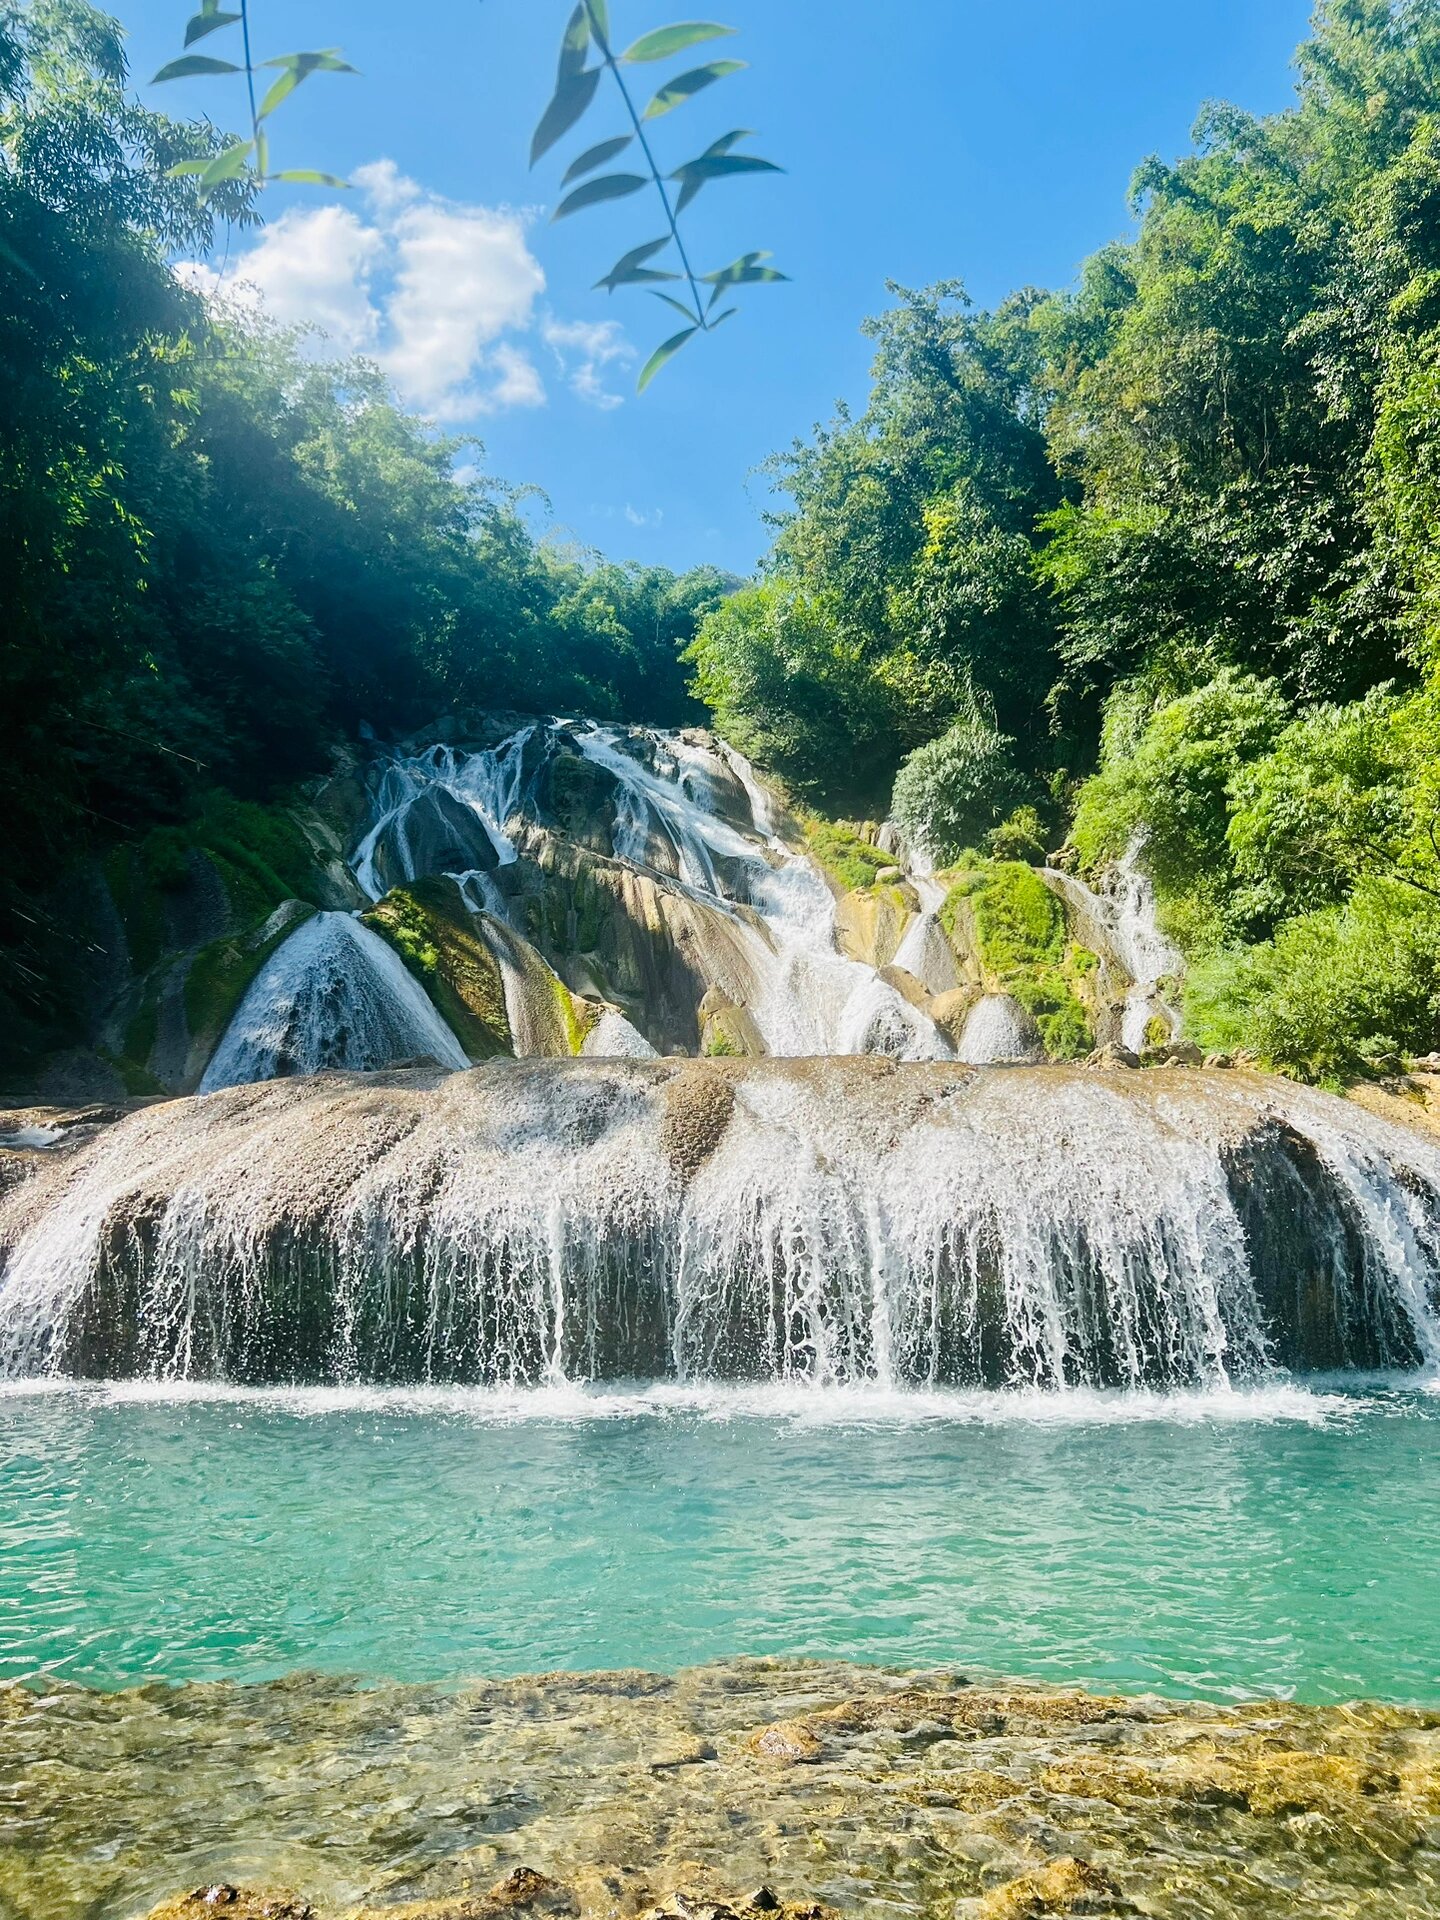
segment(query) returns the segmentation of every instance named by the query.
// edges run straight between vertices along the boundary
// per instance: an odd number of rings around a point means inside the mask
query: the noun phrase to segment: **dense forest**
[[[671,725],[696,716],[679,654],[731,583],[711,568],[677,577],[663,569],[606,564],[536,542],[509,489],[456,477],[459,448],[399,409],[374,369],[317,362],[302,340],[207,306],[169,271],[176,252],[207,247],[219,222],[256,219],[250,188],[237,181],[202,205],[192,179],[167,177],[174,162],[223,145],[214,128],[177,123],[141,109],[129,94],[119,26],[79,0],[0,5],[0,545],[6,576],[0,676],[0,782],[9,843],[0,881],[0,1021],[9,1051],[64,1033],[71,930],[46,904],[56,870],[128,836],[215,810],[215,791],[262,801],[326,765],[334,738],[367,724],[383,734],[465,704],[618,714]]]
[[[1240,1047],[1307,1077],[1345,1077],[1440,1044],[1440,9],[1433,0],[1324,0],[1299,59],[1299,105],[1271,119],[1211,105],[1179,164],[1148,160],[1134,176],[1135,237],[1094,255],[1069,293],[1019,292],[992,313],[973,311],[958,284],[908,292],[871,329],[878,345],[870,403],[774,462],[789,499],[764,577],[713,614],[692,651],[700,691],[726,733],[820,805],[870,813],[887,805],[944,860],[987,845],[1014,858],[1062,850],[1093,872],[1141,839],[1169,928],[1190,962],[1186,1023],[1204,1045]]]
[[[1298,105],[1266,120],[1212,105],[1179,163],[1145,162],[1134,181],[1135,234],[1090,258],[1070,292],[1021,291],[987,314],[955,283],[908,291],[877,321],[871,398],[772,462],[786,504],[757,582],[608,564],[537,541],[506,487],[456,478],[458,447],[400,409],[373,368],[319,363],[296,338],[201,302],[168,263],[258,214],[243,181],[203,203],[173,163],[218,148],[223,135],[142,110],[129,94],[119,29],[80,0],[0,4],[0,546],[6,565],[0,764],[11,847],[0,882],[1,1018],[8,1046],[38,1050],[62,1032],[65,924],[46,903],[56,874],[122,840],[270,798],[325,765],[335,740],[362,726],[397,730],[459,705],[578,711],[674,725],[702,713],[818,811],[899,821],[940,859],[1057,857],[1093,874],[1138,845],[1189,968],[1186,1021],[1202,1045],[1241,1048],[1305,1077],[1345,1078],[1440,1044],[1440,7],[1435,0],[1324,0],[1300,57]]]

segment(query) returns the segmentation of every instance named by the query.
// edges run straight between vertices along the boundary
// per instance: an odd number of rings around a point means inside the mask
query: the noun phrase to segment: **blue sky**
[[[624,558],[749,570],[766,546],[764,457],[831,416],[836,400],[864,401],[869,353],[859,322],[885,304],[885,279],[916,285],[958,276],[982,305],[1021,285],[1068,285],[1085,253],[1127,229],[1126,183],[1144,155],[1182,153],[1200,103],[1215,96],[1268,112],[1293,98],[1292,52],[1305,33],[1309,0],[871,0],[718,0],[715,10],[610,0],[617,41],[678,18],[720,19],[740,32],[722,48],[751,66],[657,124],[661,154],[683,160],[735,125],[760,130],[754,146],[788,173],[708,187],[686,219],[703,265],[717,267],[751,247],[769,247],[794,284],[750,290],[738,319],[678,357],[640,400],[633,393],[637,364],[668,330],[666,310],[638,291],[606,296],[591,285],[619,254],[661,230],[641,197],[550,226],[561,171],[573,152],[621,127],[604,94],[574,137],[530,172],[529,135],[548,97],[569,0],[432,0],[406,9],[372,0],[253,0],[256,56],[338,44],[362,74],[311,78],[276,116],[274,165],[322,168],[358,182],[349,194],[286,187],[267,193],[265,236],[238,238],[208,263],[232,287],[248,273],[283,316],[325,323],[334,338],[378,355],[413,404],[484,440],[486,469],[549,496],[531,512],[555,533]],[[138,83],[179,52],[191,0],[118,0]],[[209,79],[141,89],[152,103],[241,125],[241,83]],[[219,34],[205,48],[233,58]]]

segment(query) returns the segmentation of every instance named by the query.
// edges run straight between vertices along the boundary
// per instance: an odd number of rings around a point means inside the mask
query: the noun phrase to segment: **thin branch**
[[[704,301],[683,241],[667,187],[653,154],[643,124],[607,38],[595,14],[591,0],[583,0],[592,35],[619,89],[663,206],[666,218],[690,287],[698,325],[701,330],[709,330]]]
[[[257,148],[257,164],[259,157],[258,147],[260,133],[248,14],[248,0],[240,0],[240,8],[246,76],[252,123],[252,136]]]

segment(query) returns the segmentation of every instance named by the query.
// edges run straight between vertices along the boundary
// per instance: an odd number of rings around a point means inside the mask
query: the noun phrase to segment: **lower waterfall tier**
[[[0,1197],[0,1374],[193,1379],[495,1383],[617,1379],[872,1381],[885,1385],[1183,1387],[1255,1379],[1274,1369],[1415,1368],[1440,1361],[1440,1151],[1422,1137],[1327,1095],[1238,1073],[1002,1069],[839,1059],[812,1061],[497,1061],[463,1074],[324,1075],[229,1090],[134,1112],[86,1145],[39,1154]]]

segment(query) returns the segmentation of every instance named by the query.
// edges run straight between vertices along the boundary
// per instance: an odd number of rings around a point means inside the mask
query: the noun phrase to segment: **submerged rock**
[[[554,1674],[442,1687],[361,1686],[311,1674],[256,1688],[208,1685],[101,1695],[59,1686],[5,1720],[0,1791],[25,1806],[25,1849],[0,1848],[0,1909],[15,1920],[79,1920],[150,1913],[159,1920],[646,1920],[950,1920],[1041,1920],[1041,1916],[1184,1914],[1191,1920],[1313,1920],[1316,1914],[1438,1920],[1440,1892],[1430,1865],[1440,1804],[1440,1714],[1359,1704],[1319,1709],[1271,1699],[1228,1705],[1122,1697],[793,1660],[729,1662],[672,1675]],[[755,1743],[782,1726],[821,1749],[801,1765],[758,1760]],[[198,1891],[156,1904],[193,1851],[236,1868],[188,1878]],[[691,1741],[714,1749],[705,1764],[652,1767],[644,1759]],[[306,1897],[240,1891],[245,1880],[300,1883]],[[223,1905],[199,1905],[218,1885]]]

